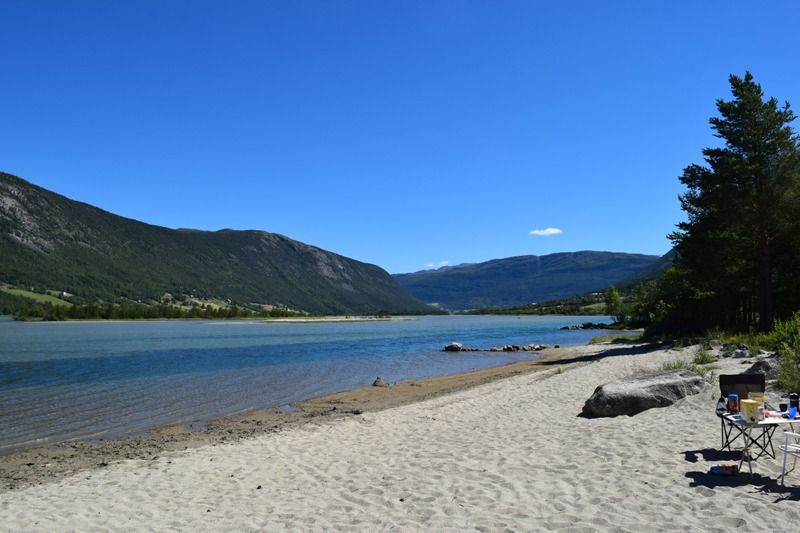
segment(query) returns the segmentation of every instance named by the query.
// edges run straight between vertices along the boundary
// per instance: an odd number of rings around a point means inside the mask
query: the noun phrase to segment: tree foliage
[[[798,241],[800,229],[800,147],[797,136],[789,125],[796,119],[788,103],[780,107],[775,97],[765,100],[762,88],[748,71],[744,77],[729,76],[733,100],[716,100],[719,117],[712,117],[709,121],[717,137],[725,142],[722,146],[703,149],[705,165],[694,164],[687,167],[679,179],[688,189],[679,199],[688,219],[678,224],[678,230],[670,235],[678,254],[676,265],[661,281],[659,298],[661,309],[656,311],[665,329],[706,329],[713,326],[744,331],[754,327],[766,332],[772,328],[775,316],[786,317],[800,306],[800,247]]]
[[[624,308],[621,296],[615,287],[612,286],[607,289],[605,301],[606,314],[614,317],[617,322],[624,322],[626,318],[626,314]]]

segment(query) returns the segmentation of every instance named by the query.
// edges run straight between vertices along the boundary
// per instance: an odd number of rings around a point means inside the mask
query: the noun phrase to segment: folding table
[[[756,460],[765,454],[774,459],[775,459],[775,452],[772,443],[772,437],[776,429],[782,425],[788,425],[793,432],[794,430],[792,423],[796,422],[800,423],[800,419],[796,420],[792,420],[780,417],[770,417],[754,424],[750,424],[743,419],[740,414],[732,414],[727,412],[723,414],[723,418],[730,423],[736,425],[741,431],[744,442],[744,447],[739,465],[740,472],[744,461],[747,460],[750,474],[752,475],[752,461]],[[753,445],[759,450],[757,455],[753,458],[750,452]],[[760,433],[753,437],[753,430],[760,430]]]
[[[748,397],[750,392],[757,392],[764,393],[766,389],[766,382],[765,375],[760,373],[748,374],[744,373],[742,374],[724,374],[719,376],[719,384],[721,397],[721,401],[725,401],[730,394],[736,394],[740,399]],[[720,417],[721,427],[721,446],[723,450],[726,448],[731,452],[733,442],[743,435],[740,427],[727,422],[724,416],[725,411],[724,407],[716,413]],[[737,430],[734,436],[734,430]]]

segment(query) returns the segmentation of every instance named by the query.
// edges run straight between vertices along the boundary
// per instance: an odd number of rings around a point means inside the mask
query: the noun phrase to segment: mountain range
[[[498,259],[480,263],[465,264],[405,274],[395,274],[394,278],[420,300],[440,308],[451,310],[463,310],[496,307],[510,307],[551,300],[604,289],[611,285],[623,283],[637,276],[650,267],[658,267],[659,256],[638,254],[592,251],[581,251],[549,254],[541,256],[529,255]]]
[[[433,310],[427,303],[444,310],[460,310],[518,306],[576,295],[654,277],[670,263],[672,257],[591,251],[511,257],[392,276],[376,265],[367,264],[273,233],[260,231],[169,229],[118,216],[47,190],[13,175],[0,172],[0,292],[15,287],[59,295],[72,303],[160,303],[174,295],[254,307],[262,306],[330,314],[393,312],[425,313]]]
[[[72,200],[7,173],[0,173],[0,283],[42,291],[52,290],[65,295],[74,303],[125,302],[157,303],[166,293],[227,300],[242,304],[258,304],[321,313],[427,312],[431,309],[404,289],[383,269],[272,233],[261,231],[207,231],[165,228],[118,216],[90,205]]]

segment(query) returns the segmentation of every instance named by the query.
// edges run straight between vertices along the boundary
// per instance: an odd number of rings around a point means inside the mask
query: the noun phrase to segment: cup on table
[[[798,408],[793,406],[789,408],[788,413],[788,417],[789,419],[793,419],[797,418],[798,412]]]
[[[787,412],[789,405],[790,404],[784,403],[780,403],[779,406],[780,411],[783,413]]]

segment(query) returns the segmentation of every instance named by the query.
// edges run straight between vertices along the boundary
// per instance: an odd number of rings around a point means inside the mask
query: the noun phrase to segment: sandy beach
[[[691,350],[648,349],[605,345],[552,354],[546,360],[459,383],[400,385],[391,389],[361,392],[372,398],[372,404],[356,392],[325,398],[323,410],[339,405],[337,416],[305,416],[304,422],[276,424],[272,431],[242,435],[233,442],[212,439],[183,449],[166,449],[153,456],[117,461],[56,476],[52,480],[18,477],[18,486],[0,491],[0,531],[134,530],[187,531],[310,530],[649,531],[795,530],[800,522],[800,472],[789,476],[785,490],[778,484],[779,462],[764,457],[754,465],[755,476],[721,477],[708,475],[710,465],[732,459],[719,451],[719,423],[713,411],[717,391],[714,387],[666,408],[650,410],[632,417],[589,419],[577,416],[596,386],[641,371],[658,368],[664,361],[691,357]],[[741,372],[742,360],[722,360],[720,372]],[[430,388],[416,397],[390,400],[390,395],[401,396],[403,389]]]

